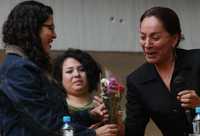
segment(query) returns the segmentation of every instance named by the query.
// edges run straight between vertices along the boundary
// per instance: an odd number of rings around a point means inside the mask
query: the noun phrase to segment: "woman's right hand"
[[[101,122],[103,121],[104,122],[108,121],[109,116],[108,114],[108,110],[103,102],[103,101],[100,97],[96,96],[94,96],[93,102],[95,105],[93,109],[91,110],[90,111],[90,116],[91,114],[93,118]]]
[[[117,136],[118,132],[119,132],[118,127],[117,125],[113,124],[108,124],[104,125],[96,129],[95,128],[96,134],[96,136]]]
[[[180,91],[177,95],[177,99],[181,102],[181,106],[185,108],[194,108],[200,105],[200,98],[196,92],[195,90],[191,90],[187,89],[189,90],[184,90]]]

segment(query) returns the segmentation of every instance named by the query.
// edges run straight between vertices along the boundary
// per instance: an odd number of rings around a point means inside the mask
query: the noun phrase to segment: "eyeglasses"
[[[55,27],[52,23],[51,25],[49,24],[44,24],[41,26],[46,27],[53,32],[55,32]]]

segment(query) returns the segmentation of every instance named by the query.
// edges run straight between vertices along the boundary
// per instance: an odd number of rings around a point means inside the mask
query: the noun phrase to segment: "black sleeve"
[[[146,111],[145,111],[139,98],[139,96],[137,92],[137,88],[136,88],[131,80],[131,78],[127,78],[127,94],[126,98],[127,98],[126,108],[126,112],[125,129],[125,136],[144,136],[145,129],[146,125],[147,124],[149,120],[149,116]]]
[[[90,129],[84,126],[80,125],[76,123],[73,123],[72,126],[74,129],[74,136],[96,136],[96,133],[94,129]]]

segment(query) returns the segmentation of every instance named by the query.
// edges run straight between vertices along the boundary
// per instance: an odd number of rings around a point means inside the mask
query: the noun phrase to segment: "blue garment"
[[[18,54],[14,53],[8,53],[5,58],[5,59],[0,68],[0,125],[1,135],[4,136],[53,136],[60,135],[59,132],[63,124],[62,119],[63,115],[68,114],[67,104],[66,103],[64,94],[58,87],[50,77],[40,68],[32,62],[27,58]],[[96,135],[94,130],[86,128],[77,124],[73,124],[77,136],[89,135],[94,136]]]

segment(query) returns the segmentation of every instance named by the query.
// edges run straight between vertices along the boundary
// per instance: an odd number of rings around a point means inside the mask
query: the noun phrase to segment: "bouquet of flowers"
[[[117,78],[112,77],[110,78],[105,78],[101,79],[100,90],[101,88],[101,97],[103,100],[105,104],[108,109],[109,115],[109,123],[118,123],[119,112],[121,109],[120,104],[122,95],[124,91],[124,87],[115,79]]]

